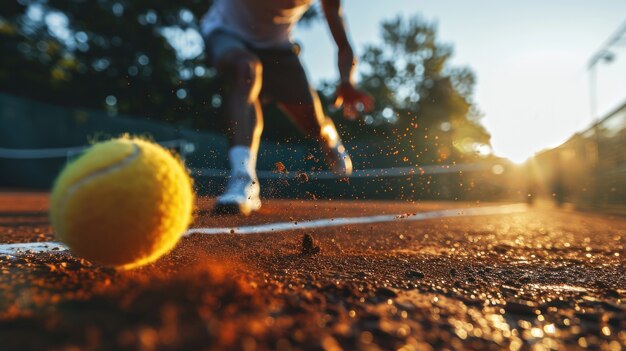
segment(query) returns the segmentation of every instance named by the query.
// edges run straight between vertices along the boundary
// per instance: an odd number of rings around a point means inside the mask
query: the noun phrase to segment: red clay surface
[[[621,350],[626,341],[625,219],[545,208],[530,208],[525,213],[436,219],[416,222],[403,221],[255,235],[196,235],[183,239],[176,249],[155,264],[126,273],[92,265],[67,253],[29,254],[20,257],[0,256],[0,349],[5,350],[111,350],[230,349],[253,350],[345,350],[528,349],[584,349]],[[482,206],[475,203],[340,202],[330,201],[265,201],[263,211],[248,219],[210,216],[211,200],[199,198],[194,227],[218,227],[363,215],[412,213],[438,209]],[[7,243],[55,240],[46,215],[48,203],[47,194],[7,193],[0,195],[0,243]],[[310,234],[314,240],[303,249],[303,234]]]

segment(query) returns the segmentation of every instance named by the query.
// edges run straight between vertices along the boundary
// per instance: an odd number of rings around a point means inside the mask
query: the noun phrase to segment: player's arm
[[[348,39],[342,13],[340,0],[322,0],[321,3],[330,31],[337,46],[338,52],[338,65],[341,82],[352,82],[355,68],[356,66],[356,60],[352,48]]]
[[[356,59],[348,38],[343,18],[340,0],[321,0],[322,7],[330,30],[337,47],[338,56],[337,60],[340,77],[340,83],[337,92],[337,100],[334,102],[336,107],[344,106],[344,116],[350,119],[355,119],[360,109],[367,111],[373,109],[373,99],[368,95],[355,89],[354,74],[356,66]]]

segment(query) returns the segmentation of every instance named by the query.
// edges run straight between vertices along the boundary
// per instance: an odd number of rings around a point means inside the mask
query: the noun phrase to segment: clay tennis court
[[[261,212],[249,218],[211,216],[211,199],[199,197],[192,227],[200,232],[219,227],[226,234],[191,234],[183,238],[176,249],[152,265],[124,273],[99,267],[52,246],[45,252],[7,251],[8,244],[55,241],[47,216],[48,194],[3,192],[0,196],[0,270],[0,344],[3,350],[213,349],[270,350],[396,349],[401,350],[468,349],[588,349],[620,350],[626,341],[626,280],[624,253],[626,238],[626,218],[538,206],[458,202],[423,202],[266,200]]]

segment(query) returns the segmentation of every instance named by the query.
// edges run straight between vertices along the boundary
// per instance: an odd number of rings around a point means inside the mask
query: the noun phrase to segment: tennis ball
[[[181,162],[159,145],[138,138],[122,137],[94,145],[62,171],[54,183],[51,197],[50,218],[57,238],[68,246],[74,254],[93,262],[122,269],[131,269],[154,261],[174,247],[190,223],[194,198],[191,181]]]

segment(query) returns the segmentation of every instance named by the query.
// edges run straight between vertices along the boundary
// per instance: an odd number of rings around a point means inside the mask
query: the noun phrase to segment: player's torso
[[[240,11],[245,12],[256,22],[278,25],[289,25],[297,22],[310,6],[314,0],[225,0],[221,0],[228,6]]]
[[[222,25],[258,45],[263,46],[269,46],[273,44],[288,41],[290,33],[292,28],[312,4],[315,0],[216,0],[210,12],[213,19],[222,23]]]

